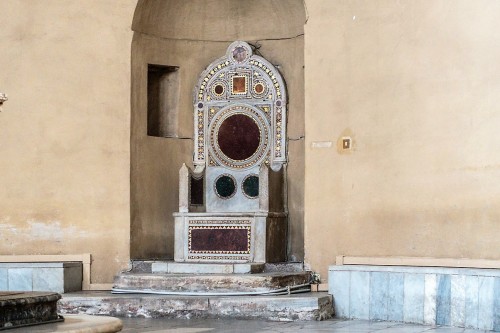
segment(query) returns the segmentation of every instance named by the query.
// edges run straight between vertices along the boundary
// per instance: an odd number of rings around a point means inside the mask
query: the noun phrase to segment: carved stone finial
[[[2,108],[1,108],[4,102],[8,100],[7,95],[4,93],[0,93],[0,113],[2,110]]]

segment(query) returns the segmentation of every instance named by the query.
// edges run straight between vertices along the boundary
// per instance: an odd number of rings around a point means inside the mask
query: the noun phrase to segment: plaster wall
[[[68,254],[89,253],[93,254],[92,283],[111,282],[114,274],[127,265],[129,258],[129,203],[130,67],[131,21],[137,0],[98,0],[76,1],[50,0],[14,0],[1,2],[0,39],[2,44],[0,55],[0,91],[7,93],[9,97],[0,116],[0,255],[41,254]]]
[[[305,113],[306,135],[305,204],[305,244],[306,262],[326,280],[326,266],[335,263],[335,255],[376,256],[413,256],[455,258],[500,259],[500,188],[497,181],[500,177],[500,67],[498,63],[500,56],[500,2],[493,0],[438,0],[434,1],[394,0],[306,0],[308,19],[305,29]],[[342,151],[342,137],[352,137],[352,150]]]

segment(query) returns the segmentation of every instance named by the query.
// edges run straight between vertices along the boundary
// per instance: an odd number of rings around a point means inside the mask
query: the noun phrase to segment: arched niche
[[[173,258],[174,248],[174,219],[172,214],[179,209],[178,171],[183,163],[193,166],[193,110],[192,97],[199,75],[205,67],[222,55],[232,41],[243,40],[256,47],[255,54],[261,54],[279,69],[286,81],[289,98],[288,111],[288,137],[294,139],[304,136],[304,49],[303,28],[306,18],[302,0],[182,0],[138,0],[132,27],[134,33],[131,58],[131,74],[132,78],[131,101],[131,259]],[[288,140],[287,185],[287,200],[289,216],[288,260],[303,260],[303,250],[304,144],[302,140]]]

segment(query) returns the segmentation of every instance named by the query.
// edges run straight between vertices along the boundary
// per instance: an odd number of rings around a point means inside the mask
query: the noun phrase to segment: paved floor
[[[323,332],[346,333],[350,332],[355,333],[419,333],[423,332],[430,333],[483,333],[487,331],[458,328],[442,327],[436,327],[388,322],[374,322],[362,320],[335,320],[300,322],[274,322],[254,320],[223,320],[193,319],[187,320],[165,319],[138,319],[122,318],[123,326],[123,332],[131,333],[142,332],[156,333],[165,332],[175,333],[232,332],[238,333],[263,332],[273,333],[298,332],[306,333]]]

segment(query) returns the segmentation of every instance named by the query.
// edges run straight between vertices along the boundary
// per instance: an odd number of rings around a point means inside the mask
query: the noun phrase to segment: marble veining
[[[438,275],[437,278],[436,314],[436,325],[450,325],[450,313],[451,291],[451,279],[450,275]]]
[[[479,277],[479,295],[478,318],[478,329],[493,330],[493,324],[494,288],[494,282],[495,278],[491,277]]]
[[[499,332],[500,332],[500,278],[495,278],[494,287],[494,307],[493,314],[494,312],[493,325],[493,330]]]
[[[347,265],[330,267],[329,278],[330,287],[329,292],[333,294],[336,313],[336,317],[397,321],[433,325],[444,325],[477,329],[500,331],[500,270],[488,269],[468,269],[429,267],[390,267],[378,266]]]
[[[425,283],[423,274],[405,274],[404,293],[404,321],[411,323],[419,323],[423,322],[424,300],[424,293]]]
[[[335,306],[336,316],[343,318],[350,318],[349,306],[350,299],[349,295],[350,285],[350,272],[346,271],[335,271],[330,273],[329,281],[331,281],[329,288],[329,293],[333,295],[333,298]]]
[[[375,320],[387,320],[388,315],[387,311],[389,287],[389,274],[384,272],[371,272],[370,275],[370,286],[369,290],[370,294],[370,302],[369,306],[370,312],[370,319]]]
[[[479,280],[478,276],[466,276],[465,285],[465,327],[472,328],[478,327],[478,322],[479,286]]]
[[[437,276],[434,274],[425,274],[425,286],[424,309],[424,323],[430,325],[436,325],[436,304],[437,282]]]
[[[368,272],[351,272],[350,297],[350,318],[369,318],[369,286],[370,280]]]
[[[450,322],[452,326],[465,327],[465,295],[466,277],[462,275],[451,275],[451,293],[450,316]]]
[[[0,269],[0,290],[8,290],[8,273],[7,269],[1,268]]]
[[[63,268],[56,269],[52,268],[34,268],[33,271],[33,290],[38,290],[51,291],[55,292],[64,293],[64,285],[60,282],[64,280],[63,276]]]
[[[403,321],[404,317],[403,309],[404,299],[404,273],[390,273],[389,276],[389,285],[388,290],[390,291],[388,297],[388,320],[395,321]]]
[[[13,268],[8,270],[8,280],[9,290],[14,291],[33,291],[32,274],[32,268]]]

